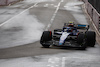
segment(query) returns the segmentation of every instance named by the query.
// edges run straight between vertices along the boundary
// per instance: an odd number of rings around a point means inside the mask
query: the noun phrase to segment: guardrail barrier
[[[0,0],[0,6],[5,6],[18,2],[23,0]]]
[[[100,7],[98,6],[100,2],[100,0],[83,0],[85,3],[86,9],[87,11],[94,23],[99,32],[100,32]]]

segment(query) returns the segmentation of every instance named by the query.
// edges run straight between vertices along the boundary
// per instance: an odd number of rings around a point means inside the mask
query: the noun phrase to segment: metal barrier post
[[[6,5],[8,5],[8,0],[6,0]]]

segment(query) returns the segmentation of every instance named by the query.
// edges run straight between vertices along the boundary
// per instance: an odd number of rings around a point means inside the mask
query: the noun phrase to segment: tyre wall
[[[94,6],[92,5],[93,3],[94,2],[95,1],[92,0],[91,1],[94,1],[89,3],[89,0],[83,0],[85,3],[86,9],[88,13],[93,21],[98,31],[100,32],[100,14],[98,10],[97,10],[95,6],[96,6],[94,3]]]

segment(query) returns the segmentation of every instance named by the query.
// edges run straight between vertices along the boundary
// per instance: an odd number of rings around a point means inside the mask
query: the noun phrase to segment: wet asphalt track
[[[29,10],[29,14],[31,15],[35,15],[38,20],[43,24],[45,25],[44,31],[46,29],[52,30],[53,32],[53,30],[58,28],[62,28],[64,23],[72,20],[76,22],[77,24],[77,21],[69,11],[65,10],[64,5],[71,0],[56,0],[58,1],[53,1],[38,3],[34,4],[36,5],[30,9]],[[33,56],[42,55],[56,54],[59,53],[70,53],[79,52],[81,54],[82,52],[88,56],[89,55],[95,55],[96,58],[96,55],[100,55],[100,47],[98,43],[97,42],[95,47],[90,47],[88,48],[84,51],[77,50],[71,49],[62,48],[56,47],[44,48],[40,45],[39,41],[38,41],[34,43],[30,43],[28,44],[15,47],[8,48],[2,49],[0,49],[0,59],[16,58],[23,57]],[[12,41],[10,40],[9,39],[9,34],[7,34],[5,33],[9,32],[9,30],[5,30],[1,28],[3,27],[1,25],[0,32],[1,30],[0,34],[1,38],[0,39],[2,41],[6,39],[7,39],[7,36],[8,36],[8,41]],[[85,15],[87,19],[89,24],[91,24],[89,21],[87,16]],[[52,24],[51,25],[49,28],[48,24]],[[19,35],[20,34],[23,34],[19,32],[20,33],[16,33]],[[6,34],[6,36],[6,37],[1,37],[4,36],[4,35]],[[92,25],[91,26],[91,30],[93,30],[92,27]],[[10,32],[14,32],[11,29]],[[2,44],[2,45],[6,43],[1,43],[0,43],[1,44]],[[16,38],[18,38],[17,35]],[[6,42],[7,45],[8,42]],[[83,12],[82,14],[84,14]],[[11,33],[13,34],[15,33]],[[72,53],[71,55],[73,55]],[[98,59],[100,59],[99,57]],[[23,26],[23,23],[22,24]]]

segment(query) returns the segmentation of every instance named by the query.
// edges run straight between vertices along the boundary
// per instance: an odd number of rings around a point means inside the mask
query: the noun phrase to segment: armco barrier
[[[0,4],[1,6],[5,6],[10,4],[15,3],[19,1],[23,1],[21,0],[0,0]]]
[[[8,0],[7,3],[7,5],[10,4],[20,1],[21,0]]]
[[[91,18],[93,19],[93,8],[91,8],[91,6],[88,2],[87,4],[87,11]]]
[[[99,27],[100,20],[100,16],[94,8],[93,10],[93,20],[98,30],[100,30]]]
[[[85,3],[87,11],[94,23],[98,31],[100,32],[100,15],[97,11],[88,1],[89,0],[83,0]]]
[[[86,4],[88,0],[81,0],[84,1]]]

